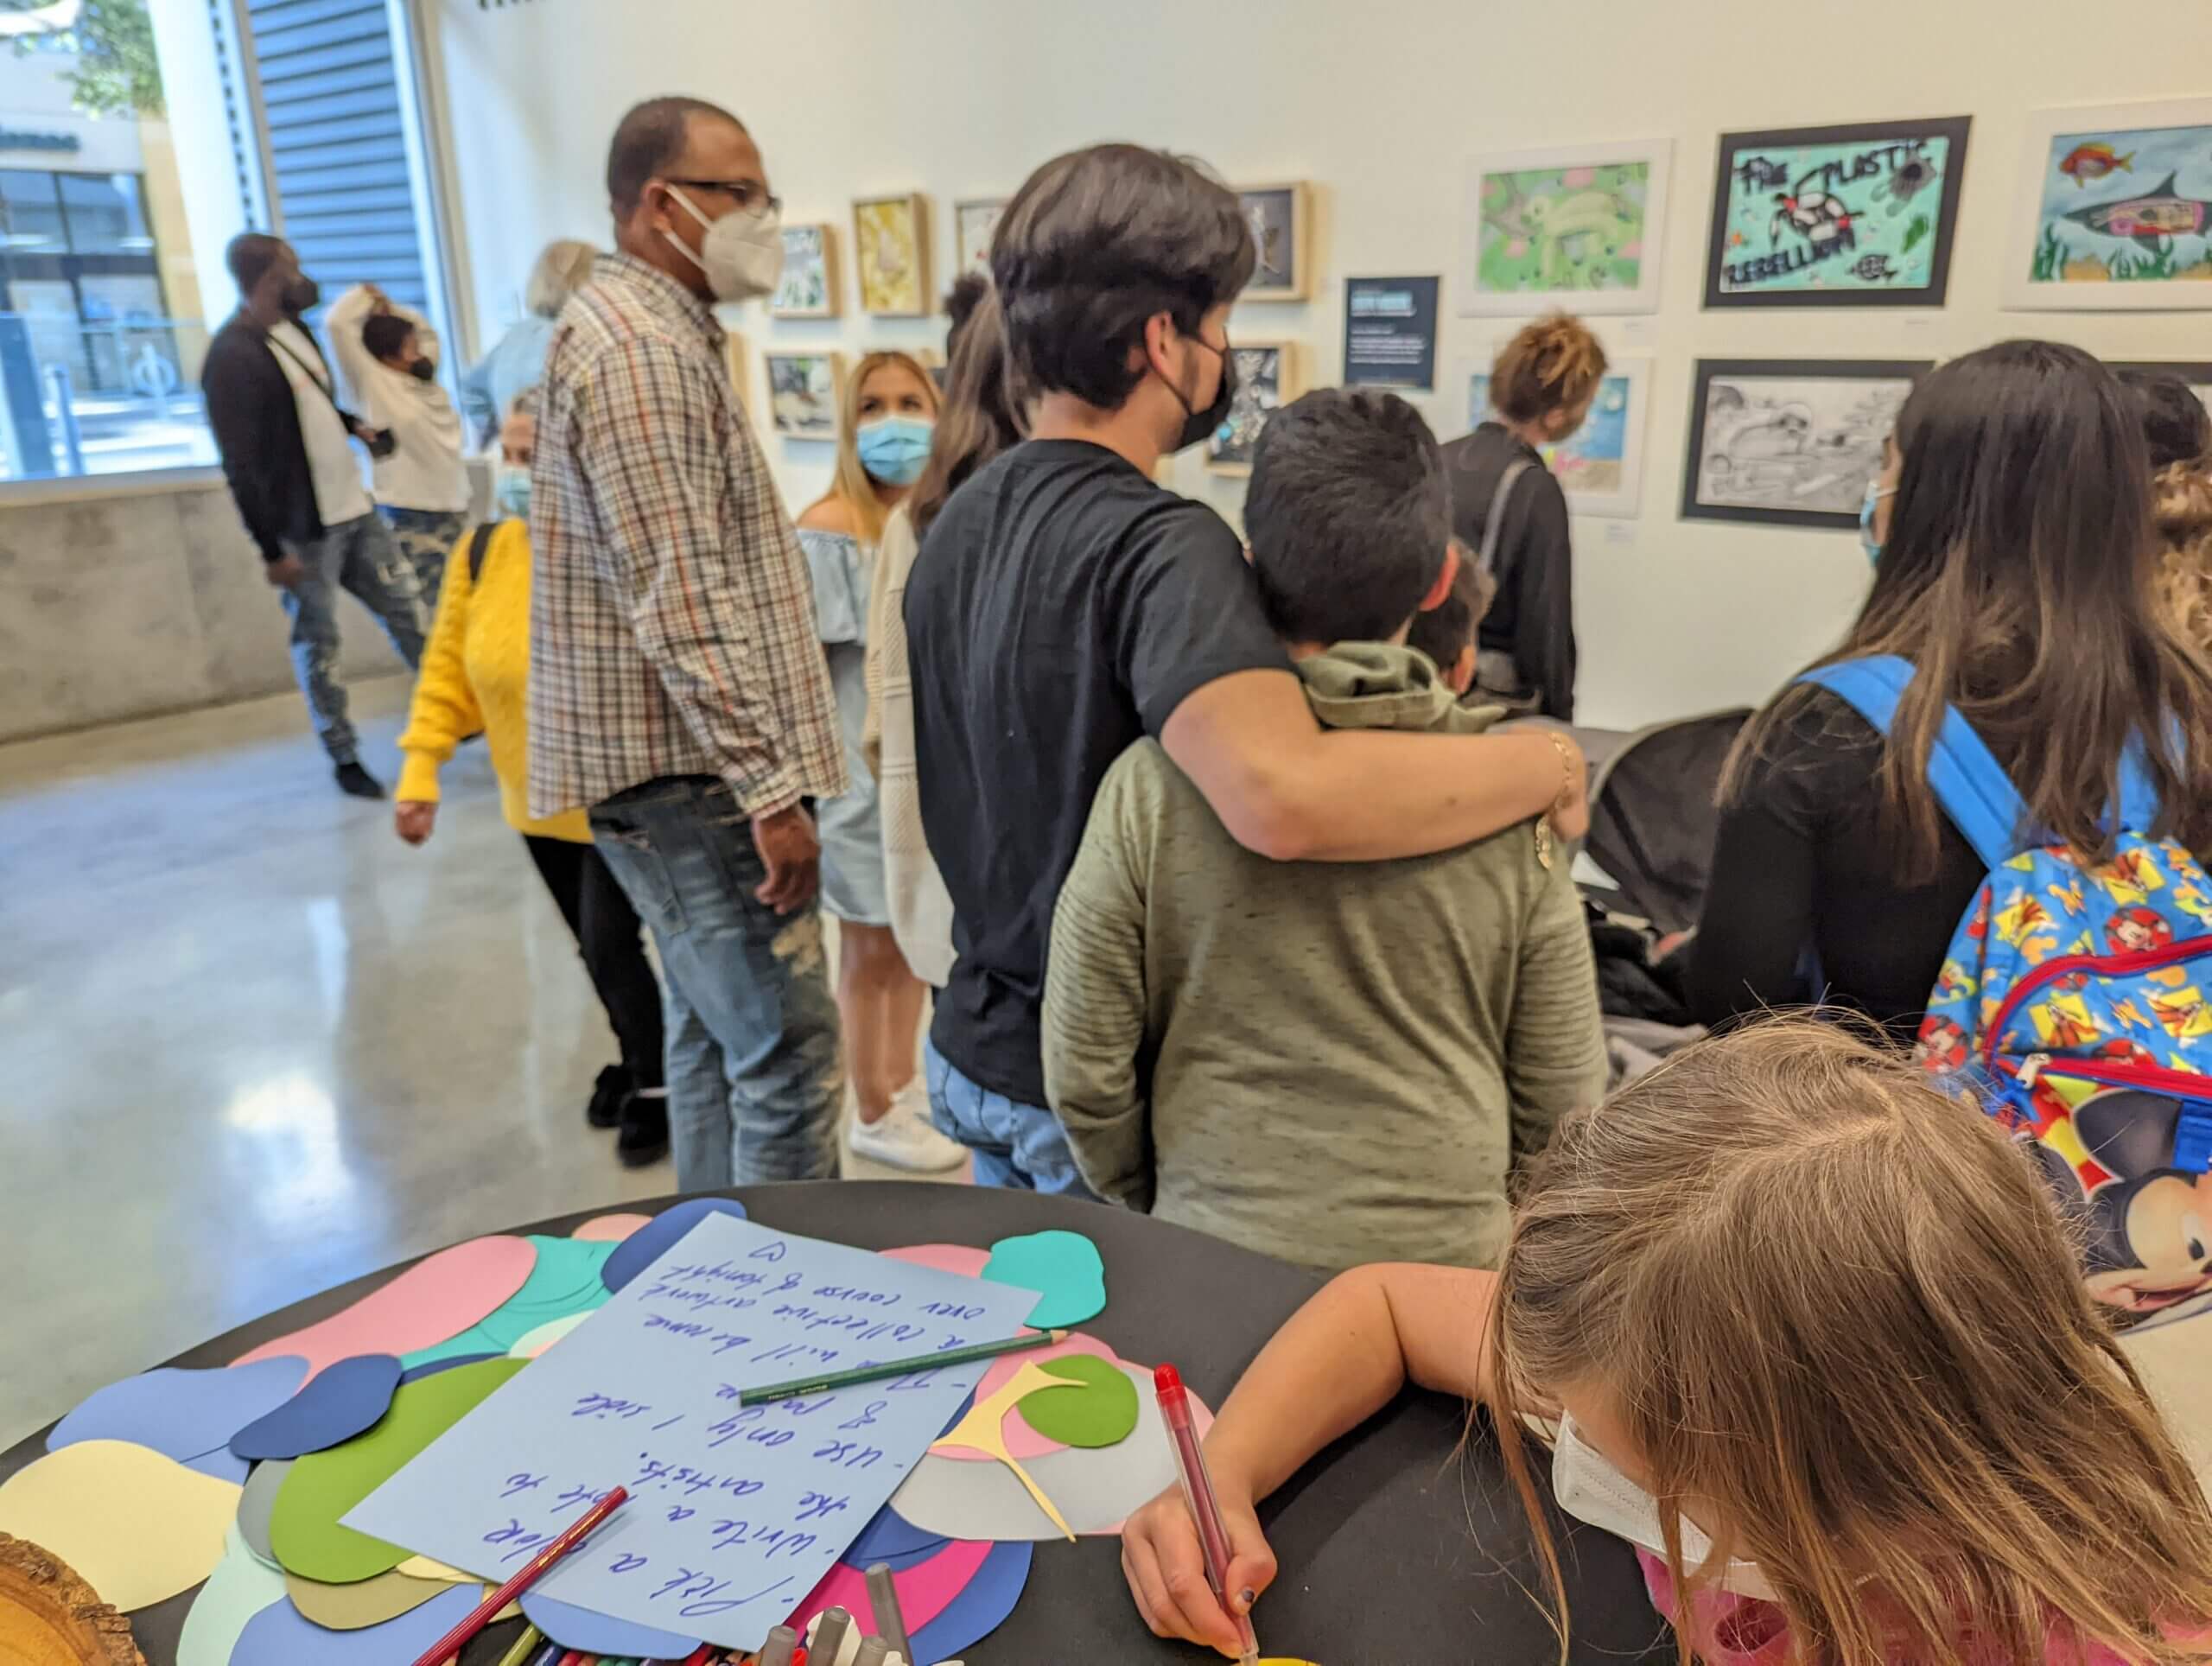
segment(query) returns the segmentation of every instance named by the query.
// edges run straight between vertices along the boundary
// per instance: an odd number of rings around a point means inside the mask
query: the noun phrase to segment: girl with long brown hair
[[[1826,690],[1793,682],[1747,728],[1722,785],[1722,819],[1688,978],[1691,1008],[1704,1022],[1820,997],[1872,1016],[1903,1041],[1915,1033],[1960,916],[1986,876],[1985,865],[1943,815],[1926,778],[1929,752],[1947,704],[1962,713],[2006,771],[2039,831],[2093,859],[2109,853],[2120,763],[2138,741],[2163,808],[2155,832],[2198,852],[2212,850],[2212,666],[2179,636],[2155,597],[2150,469],[2139,414],[2112,372],[2078,348],[2026,340],[2001,343],[1948,363],[1925,378],[1901,410],[1882,474],[1871,490],[1870,549],[1878,553],[1872,593],[1841,645],[1815,664],[1894,654],[1917,669],[1886,739]],[[1808,951],[1816,955],[1823,988],[1807,987]]]
[[[1484,1404],[1527,1510],[1551,1588],[1563,1663],[1573,1632],[1525,1428],[1555,1424],[1550,1485],[1563,1509],[1637,1544],[1654,1599],[1675,1624],[1683,1666],[2172,1666],[2212,1656],[2212,1510],[2128,1358],[2083,1289],[2065,1231],[2041,1180],[1989,1118],[1934,1090],[1916,1069],[1831,1026],[1798,1020],[1754,1026],[1685,1050],[1601,1107],[1568,1117],[1529,1181],[1500,1273],[1382,1265],[1341,1275],[1278,1332],[1230,1397],[1205,1444],[1234,1553],[1226,1587],[1245,1608],[1277,1573],[1254,1507],[1324,1447],[1387,1405],[1408,1382]],[[1153,1630],[1236,1651],[1236,1631],[1208,1593],[1198,1538],[1179,1493],[1150,1504],[1124,1527],[1124,1570]]]
[[[2190,385],[2168,372],[2124,372],[2120,378],[2134,397],[2141,414],[2153,473],[2152,524],[2160,545],[2158,586],[2160,598],[2187,642],[2212,653],[2212,416]]]
[[[839,922],[839,1005],[857,1116],[848,1139],[855,1154],[901,1170],[928,1173],[958,1167],[966,1154],[931,1127],[917,1072],[917,1040],[926,993],[895,941],[888,901],[877,779],[863,749],[867,604],[886,525],[925,467],[941,399],[925,368],[903,352],[876,352],[863,358],[845,386],[834,485],[798,518],[798,536],[813,577],[817,621],[839,709],[853,785],[846,793],[819,806],[823,907]]]
[[[1516,709],[1571,722],[1578,660],[1573,622],[1572,549],[1566,497],[1544,461],[1541,448],[1565,441],[1581,428],[1602,385],[1608,362],[1603,347],[1582,321],[1558,312],[1524,326],[1497,355],[1489,381],[1491,416],[1443,448],[1454,499],[1454,533],[1495,587],[1493,603],[1478,626],[1477,682],[1483,691]]]

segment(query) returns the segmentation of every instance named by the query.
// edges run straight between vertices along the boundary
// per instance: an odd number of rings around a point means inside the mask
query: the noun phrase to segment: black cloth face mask
[[[436,374],[435,363],[427,357],[417,357],[406,366],[409,373],[420,381],[426,383],[433,381]]]
[[[296,315],[302,315],[315,308],[321,302],[321,295],[319,284],[315,280],[302,275],[296,277],[288,285],[283,296],[283,304],[288,310]]]
[[[1218,391],[1214,400],[1204,410],[1195,410],[1171,382],[1170,389],[1186,412],[1186,419],[1173,449],[1185,450],[1213,435],[1228,418],[1237,387],[1237,373],[1233,349],[1225,342],[1218,349],[1195,334],[1187,338],[1221,358],[1221,373]]]

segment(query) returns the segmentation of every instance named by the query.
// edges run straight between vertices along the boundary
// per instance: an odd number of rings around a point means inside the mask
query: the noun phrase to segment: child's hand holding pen
[[[1213,1476],[1215,1493],[1231,1555],[1226,1584],[1236,1613],[1226,1612],[1211,1587],[1198,1530],[1179,1487],[1165,1492],[1128,1518],[1122,1530],[1122,1567],[1140,1612],[1155,1635],[1211,1646],[1232,1660],[1245,1655],[1238,1620],[1277,1576],[1277,1563],[1258,1523],[1250,1485],[1235,1473],[1217,1467]]]

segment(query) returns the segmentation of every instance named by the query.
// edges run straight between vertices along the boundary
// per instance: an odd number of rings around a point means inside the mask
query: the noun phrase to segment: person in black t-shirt
[[[954,906],[956,965],[937,1006],[927,1061],[932,1113],[940,1129],[975,1149],[981,1180],[1076,1193],[1084,1186],[1046,1099],[1039,1036],[1046,952],[1055,904],[1105,770],[1140,735],[1155,735],[1242,844],[1275,859],[1376,860],[1446,850],[1548,811],[1568,837],[1584,826],[1585,765],[1570,741],[1551,734],[1455,737],[1320,729],[1262,609],[1237,537],[1212,510],[1159,487],[1152,477],[1161,455],[1198,442],[1222,423],[1234,390],[1227,313],[1254,269],[1255,250],[1235,194],[1186,162],[1133,145],[1103,145],[1057,158],[1032,175],[1001,219],[992,258],[1014,384],[1027,397],[1027,439],[963,483],[929,527],[906,597],[923,822]]]
[[[1588,327],[1565,314],[1554,314],[1522,327],[1495,359],[1488,387],[1495,416],[1443,448],[1454,496],[1454,533],[1496,583],[1496,596],[1478,630],[1478,686],[1516,709],[1572,722],[1578,658],[1573,618],[1572,550],[1567,505],[1562,487],[1547,466],[1538,448],[1563,442],[1580,429],[1603,384],[1608,359]]]
[[[1689,955],[1689,1005],[1707,1024],[1817,998],[1858,1011],[1911,1040],[1961,914],[1986,875],[1981,861],[1942,813],[1925,776],[1929,747],[1948,703],[1964,715],[2007,772],[2037,829],[2086,854],[2106,852],[2121,757],[2138,738],[2164,810],[2156,829],[2201,855],[2212,851],[2212,678],[2153,601],[2149,458],[2135,411],[2111,372],[2078,348],[2012,340],[1951,361],[1923,379],[1900,413],[1882,472],[1869,486],[1864,528],[1876,575],[1866,603],[1840,647],[1815,664],[1896,654],[1918,671],[1885,738],[1827,690],[1793,681],[1746,728],[1726,779],[1711,881]],[[1823,987],[1805,986],[1806,950],[1815,951]]]

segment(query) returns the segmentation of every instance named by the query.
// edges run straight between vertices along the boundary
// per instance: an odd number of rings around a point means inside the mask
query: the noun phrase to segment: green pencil
[[[842,1372],[740,1391],[741,1407],[810,1396],[925,1370],[962,1364],[1064,1342],[1069,1333],[1064,1330],[1027,1332],[1005,1340],[981,1344],[917,1358],[861,1366]]]

